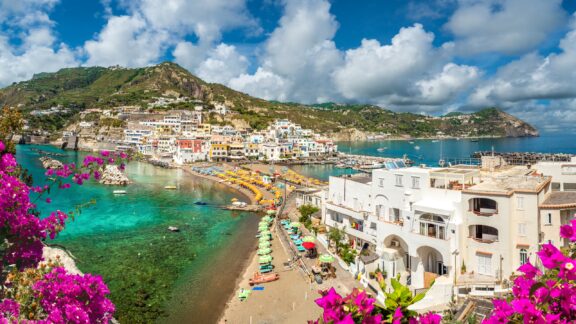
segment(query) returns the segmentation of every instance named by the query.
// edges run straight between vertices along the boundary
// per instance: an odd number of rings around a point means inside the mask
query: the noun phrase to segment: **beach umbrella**
[[[231,201],[234,202],[238,201],[238,199],[236,198],[232,198]]]
[[[313,242],[315,241],[315,237],[311,236],[306,236],[302,238],[302,241],[305,242]]]
[[[268,235],[264,235],[260,237],[259,240],[260,244],[262,242],[264,242],[270,241],[270,236]]]
[[[311,242],[303,242],[302,245],[304,248],[309,250],[314,248],[315,247],[315,243]]]
[[[332,263],[334,261],[334,257],[328,254],[323,254],[319,256],[319,261],[323,263]]]
[[[263,220],[259,222],[258,225],[259,227],[264,226],[268,227],[269,226],[269,222],[264,220]]]
[[[258,229],[259,233],[260,232],[268,231],[269,230],[268,226],[260,226]]]
[[[297,222],[292,222],[290,225],[291,227],[296,228],[300,227],[301,225],[301,223]]]
[[[266,263],[270,263],[272,260],[272,256],[270,255],[264,255],[259,257],[259,263],[263,264]]]
[[[269,235],[272,233],[268,230],[265,230],[259,233],[262,235]]]
[[[276,214],[276,210],[268,210],[267,213],[269,215],[275,215]]]
[[[262,223],[262,221],[267,222],[271,222],[272,220],[272,218],[268,216],[264,216],[261,220]]]
[[[271,243],[268,241],[262,241],[264,242],[260,242],[258,246],[259,249],[270,247]]]
[[[259,249],[257,253],[259,254],[257,255],[267,255],[271,253],[272,251],[268,246],[267,248],[263,248]]]

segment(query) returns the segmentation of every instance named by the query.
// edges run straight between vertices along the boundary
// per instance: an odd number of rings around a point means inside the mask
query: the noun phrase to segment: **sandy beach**
[[[283,241],[278,232],[283,229],[272,227],[273,238],[271,247],[275,272],[280,274],[279,280],[261,285],[265,289],[260,291],[252,291],[248,299],[241,301],[238,297],[239,289],[251,289],[248,283],[249,279],[259,267],[257,254],[253,253],[252,259],[242,275],[234,294],[230,299],[219,323],[251,323],[255,324],[276,323],[305,323],[309,320],[317,319],[321,314],[321,310],[313,301],[319,297],[318,291],[333,287],[341,294],[349,293],[353,287],[359,287],[350,274],[335,263],[337,278],[327,280],[320,284],[313,282],[298,266],[286,267],[283,263],[289,263],[291,257],[288,251],[288,242]],[[289,199],[285,212],[291,215],[292,220],[296,217],[298,212],[295,207],[294,199]],[[309,265],[316,262],[305,258],[305,262]],[[318,246],[320,254],[326,251],[322,246]]]

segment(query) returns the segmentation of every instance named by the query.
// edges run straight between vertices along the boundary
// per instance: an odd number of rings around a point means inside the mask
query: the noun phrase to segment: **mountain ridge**
[[[436,137],[440,131],[444,136],[463,137],[492,136],[504,137],[539,136],[538,131],[531,125],[494,107],[487,108],[471,114],[452,113],[439,117],[435,117],[403,112],[395,112],[375,105],[327,103],[309,105],[271,101],[253,97],[220,84],[207,82],[195,76],[175,63],[165,62],[158,65],[140,68],[107,67],[85,67],[67,68],[51,73],[37,73],[31,80],[18,82],[0,90],[0,106],[6,105],[16,107],[27,113],[60,105],[71,109],[70,117],[85,109],[137,105],[147,109],[151,101],[158,97],[185,97],[210,104],[218,102],[228,105],[234,114],[230,117],[215,120],[219,123],[233,123],[236,118],[255,129],[265,128],[274,118],[286,118],[314,130],[333,135],[337,139],[364,139],[370,135],[387,134],[392,137]],[[169,107],[177,109],[191,109],[191,104],[183,103]]]

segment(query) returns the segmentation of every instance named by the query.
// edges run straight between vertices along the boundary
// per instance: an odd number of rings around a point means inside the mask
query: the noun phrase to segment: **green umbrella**
[[[263,264],[266,263],[270,263],[272,260],[272,256],[270,255],[264,255],[259,257],[259,263]]]
[[[266,235],[270,235],[272,233],[268,230],[264,230],[266,231],[261,231],[260,234],[264,236]]]
[[[258,246],[260,248],[258,249],[266,248],[270,247],[271,243],[268,241],[263,241],[261,242],[260,242]]]
[[[265,236],[261,236],[259,239],[260,244],[262,242],[266,242],[270,240],[270,236],[268,235],[263,235]]]
[[[257,253],[259,254],[257,255],[267,255],[271,253],[273,251],[269,248],[262,248],[260,249],[259,249]]]
[[[319,261],[323,263],[332,263],[334,261],[334,257],[328,254],[323,254],[319,256]]]
[[[267,222],[271,222],[273,219],[272,218],[268,216],[264,216],[261,220],[262,223],[262,221]]]
[[[264,231],[269,230],[269,227],[267,226],[259,226],[258,229],[260,231]]]
[[[302,238],[302,241],[305,242],[315,242],[315,237],[311,236],[306,236]]]
[[[264,226],[268,227],[269,225],[270,224],[266,221],[262,221],[257,224],[260,226]]]
[[[267,213],[269,215],[275,215],[276,214],[276,210],[268,210]]]
[[[301,225],[301,223],[297,222],[292,222],[290,225],[291,227],[296,228],[300,227]]]

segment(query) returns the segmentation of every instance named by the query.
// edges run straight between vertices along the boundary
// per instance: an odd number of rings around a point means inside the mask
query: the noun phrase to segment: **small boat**
[[[476,139],[471,139],[470,142],[477,142],[480,140]]]
[[[179,232],[179,228],[174,226],[169,226],[168,229],[169,231],[174,232]]]
[[[430,142],[434,143],[439,142],[439,140],[433,140]]]
[[[420,150],[420,147],[418,146],[414,146],[415,151],[416,150]]]
[[[279,275],[278,273],[274,273],[264,274],[260,272],[255,272],[254,277],[249,279],[249,285],[252,286],[258,284],[270,282],[275,281],[279,279]]]
[[[414,141],[410,141],[409,144],[414,144]]]
[[[384,152],[386,148],[387,147],[380,147],[382,148],[378,148],[377,151],[380,152]]]
[[[193,204],[197,205],[204,206],[208,204],[206,202],[198,201]]]
[[[128,192],[125,190],[115,190],[114,189],[113,194],[118,195],[126,194]]]
[[[169,186],[165,186],[164,189],[171,190],[176,190],[177,188],[178,187],[171,185],[167,185]]]

